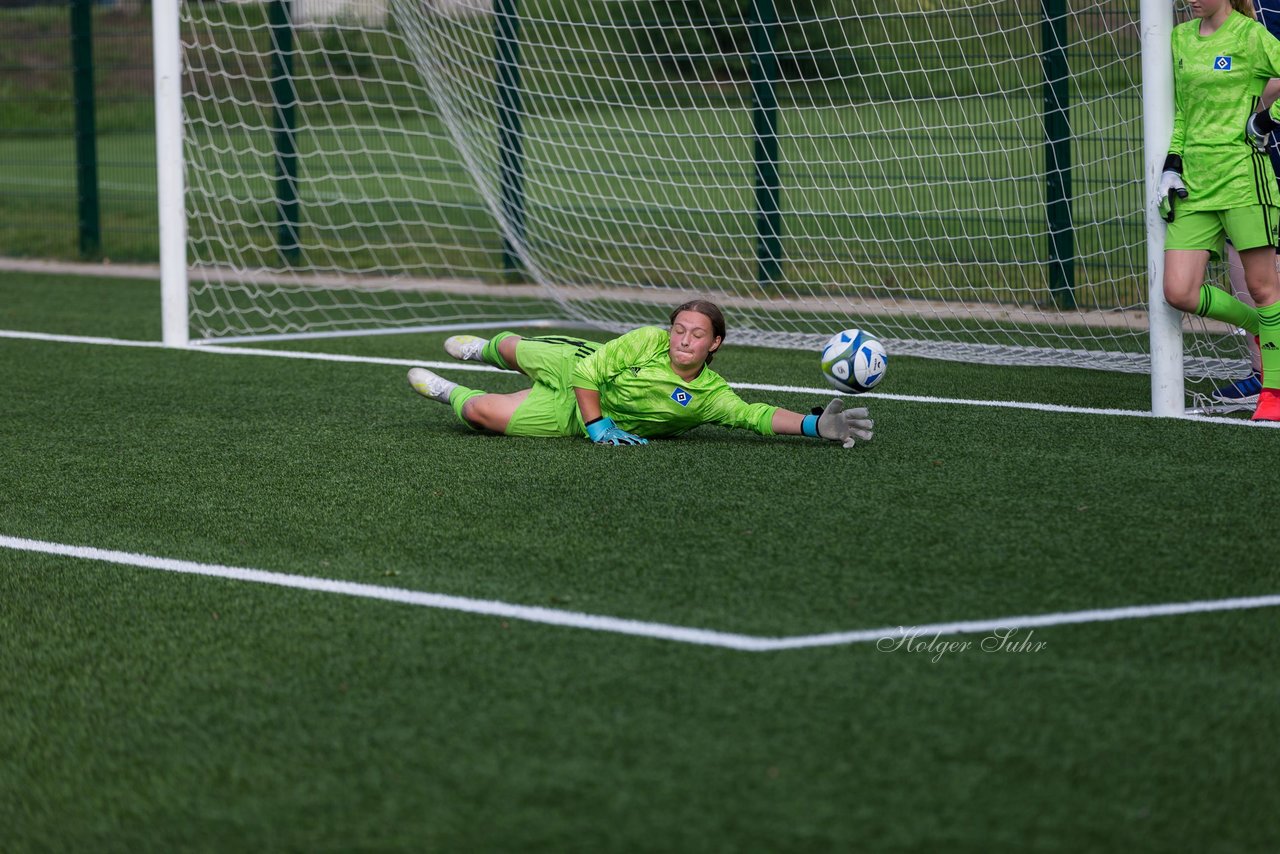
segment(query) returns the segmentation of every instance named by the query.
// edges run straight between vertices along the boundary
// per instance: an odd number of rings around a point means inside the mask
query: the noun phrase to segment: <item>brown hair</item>
[[[1231,5],[1234,10],[1254,20],[1257,20],[1253,2],[1253,0],[1231,0]]]
[[[671,313],[669,319],[670,325],[674,325],[677,316],[683,311],[693,311],[704,315],[711,323],[714,336],[719,337],[722,344],[726,334],[726,326],[723,314],[717,305],[706,300],[696,299],[684,303],[674,309]],[[714,356],[714,350],[707,354],[706,363],[710,364]]]

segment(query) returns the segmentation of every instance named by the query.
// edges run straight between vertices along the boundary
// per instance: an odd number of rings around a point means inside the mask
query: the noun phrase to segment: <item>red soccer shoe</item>
[[[1259,421],[1280,421],[1280,389],[1270,388],[1264,388],[1260,391],[1258,404],[1250,420]]]

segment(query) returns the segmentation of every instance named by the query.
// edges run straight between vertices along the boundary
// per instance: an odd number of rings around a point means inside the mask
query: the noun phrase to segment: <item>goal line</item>
[[[290,350],[267,349],[217,344],[190,345],[186,348],[170,348],[158,341],[151,341],[67,335],[16,330],[0,330],[0,339],[25,340],[84,345],[152,348],[234,356],[246,356],[410,367],[417,366],[455,371],[500,372],[497,368],[481,364],[453,361],[448,362],[425,359],[408,359]],[[1119,417],[1156,418],[1164,417],[1147,410],[1085,407],[1022,401],[986,400],[898,394],[882,392],[870,392],[855,396],[859,399],[875,399],[919,403],[1016,409],[1079,415],[1095,415]],[[849,396],[828,387],[812,387],[745,382],[729,382],[732,388],[786,393]],[[1232,425],[1263,429],[1280,429],[1280,422],[1262,422],[1189,411],[1182,418],[1199,423]]]

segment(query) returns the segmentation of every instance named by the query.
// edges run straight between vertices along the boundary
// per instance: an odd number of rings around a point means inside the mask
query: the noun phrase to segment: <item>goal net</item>
[[[671,306],[696,295],[724,305],[734,342],[813,348],[839,329],[861,326],[883,339],[891,353],[1020,365],[1050,364],[1140,372],[1150,370],[1138,0],[904,0],[857,9],[843,0],[303,0],[263,4],[184,1],[181,6],[190,330],[196,340],[548,322],[581,323],[615,331],[662,320]],[[1232,330],[1190,319],[1183,328],[1188,388],[1203,390],[1242,370],[1246,340]]]

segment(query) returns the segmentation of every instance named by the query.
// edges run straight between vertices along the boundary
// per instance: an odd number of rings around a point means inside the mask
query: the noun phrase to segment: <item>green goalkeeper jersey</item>
[[[1280,42],[1261,24],[1233,10],[1219,29],[1209,36],[1199,35],[1200,19],[1193,19],[1174,28],[1172,35],[1175,101],[1174,130],[1168,151],[1183,157],[1183,177],[1189,196],[1177,203],[1180,210],[1224,210],[1262,204],[1277,205],[1275,175],[1266,156],[1254,150],[1245,137],[1245,125],[1269,78],[1280,77]]]
[[[670,339],[668,330],[657,327],[643,327],[611,340],[578,363],[573,375],[573,387],[599,390],[602,412],[623,429],[646,438],[675,436],[707,423],[749,429],[763,435],[772,435],[772,417],[777,408],[763,403],[749,404],[742,400],[717,373],[704,366],[700,374],[691,380],[683,380],[672,369],[669,354]]]

